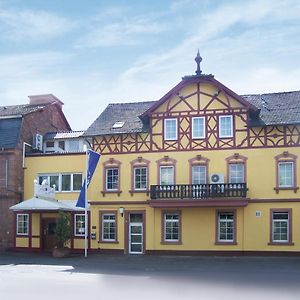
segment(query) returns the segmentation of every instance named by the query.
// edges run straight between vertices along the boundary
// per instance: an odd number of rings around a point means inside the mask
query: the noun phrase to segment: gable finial
[[[195,75],[201,75],[202,71],[200,68],[200,64],[202,60],[202,57],[200,56],[199,49],[198,50],[197,55],[195,59],[195,60],[197,64],[197,69],[195,73],[197,74]]]

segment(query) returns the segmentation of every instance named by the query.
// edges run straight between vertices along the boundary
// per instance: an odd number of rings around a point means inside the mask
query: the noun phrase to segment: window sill
[[[217,241],[216,240],[215,245],[223,245],[221,246],[228,245],[237,245],[237,242],[235,241],[227,241],[229,242],[223,241]]]
[[[16,234],[16,237],[21,238],[29,238],[29,234]]]
[[[107,244],[119,244],[119,241],[109,241],[102,240],[98,241],[99,245],[100,243]]]
[[[293,193],[297,193],[297,192],[299,188],[300,187],[294,186],[296,187],[274,187],[274,189],[278,195],[279,191],[284,190],[291,190],[295,192]]]
[[[159,244],[164,245],[182,245],[182,241],[161,241],[161,243]]]
[[[119,197],[122,192],[123,191],[118,190],[112,190],[114,191],[107,190],[109,191],[105,190],[107,191],[101,191],[103,197],[105,197],[106,194],[117,194]]]
[[[292,242],[269,242],[268,245],[275,246],[294,246],[294,243]]]
[[[146,193],[147,197],[150,193],[150,190],[129,190],[129,192],[131,195],[132,196],[134,195],[132,194],[139,193]]]

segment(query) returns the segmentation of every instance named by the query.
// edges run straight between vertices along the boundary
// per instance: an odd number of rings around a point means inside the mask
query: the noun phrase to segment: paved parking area
[[[140,256],[100,255],[92,254],[87,258],[77,255],[63,259],[56,259],[44,254],[18,253],[2,253],[0,257],[0,299],[42,299],[64,299],[68,298],[77,299],[121,299],[174,299],[269,299],[273,298],[300,299],[300,257],[200,257],[178,256]]]

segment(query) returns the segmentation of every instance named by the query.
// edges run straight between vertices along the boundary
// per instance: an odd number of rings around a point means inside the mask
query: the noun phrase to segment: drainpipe
[[[22,167],[25,168],[25,150],[26,146],[28,146],[32,148],[32,145],[25,142],[23,142],[23,147],[22,152],[23,150],[22,161]]]

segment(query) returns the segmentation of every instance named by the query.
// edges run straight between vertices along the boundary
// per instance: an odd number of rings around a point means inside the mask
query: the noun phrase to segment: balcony
[[[221,184],[188,184],[166,185],[151,185],[150,190],[150,196],[151,200],[162,199],[166,199],[179,200],[186,199],[190,200],[197,199],[222,198],[246,198],[247,190],[247,183],[223,183]]]

